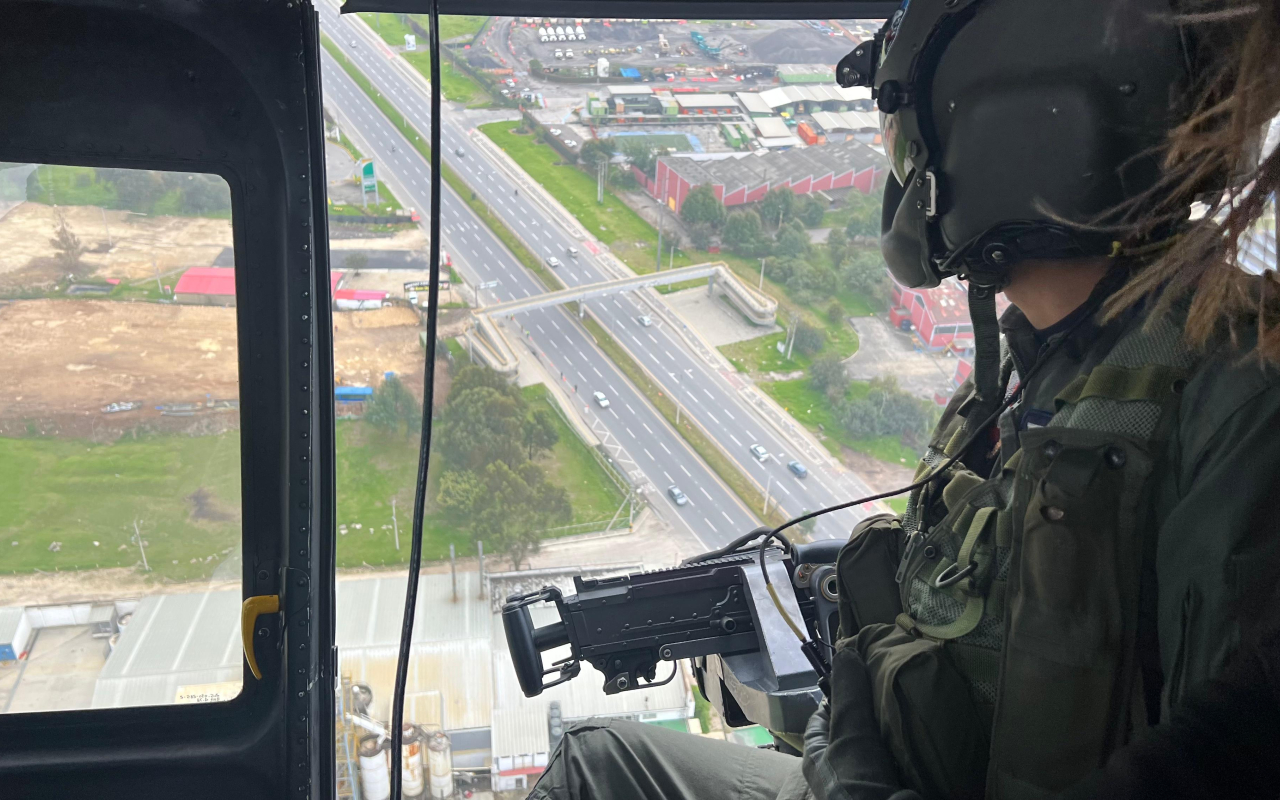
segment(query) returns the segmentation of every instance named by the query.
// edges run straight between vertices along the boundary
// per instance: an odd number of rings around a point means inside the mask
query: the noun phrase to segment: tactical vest
[[[1140,572],[1154,548],[1156,517],[1150,503],[1152,477],[1161,465],[1184,379],[1195,364],[1176,325],[1164,319],[1125,333],[1098,366],[1074,379],[1055,399],[1056,411],[1046,426],[1021,432],[1020,446],[994,477],[984,478],[956,464],[942,479],[912,494],[901,522],[906,542],[896,576],[902,611],[894,625],[871,626],[858,636],[872,675],[882,730],[909,783],[927,797],[1042,798],[1073,785],[1106,760],[1146,718],[1136,656]],[[969,435],[966,421],[954,415],[940,426],[916,476],[947,460]],[[941,500],[946,514],[936,525],[924,524]]]

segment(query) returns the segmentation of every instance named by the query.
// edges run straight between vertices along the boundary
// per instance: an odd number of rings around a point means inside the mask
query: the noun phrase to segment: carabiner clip
[[[951,564],[941,572],[935,580],[934,587],[938,589],[948,588],[972,574],[977,569],[977,564],[971,561],[968,565],[961,569],[958,564]]]

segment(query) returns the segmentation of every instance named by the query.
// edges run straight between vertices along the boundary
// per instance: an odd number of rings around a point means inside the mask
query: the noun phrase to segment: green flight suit
[[[1013,307],[1002,317],[1002,378],[1008,392],[1029,374],[1022,396],[943,478],[913,495],[902,521],[874,521],[861,528],[888,535],[894,555],[905,550],[897,576],[878,576],[899,616],[886,620],[882,601],[870,619],[842,610],[842,636],[851,636],[867,666],[876,718],[906,788],[931,797],[1039,798],[1073,786],[1149,725],[1165,719],[1189,689],[1218,673],[1280,578],[1280,372],[1246,356],[1251,343],[1222,341],[1203,353],[1182,349],[1176,315],[1149,323],[1141,307],[1103,325],[1090,313],[1068,331],[1044,337]],[[796,797],[800,760],[719,745],[722,757],[663,743],[641,726],[616,725],[571,732],[532,795],[541,798],[623,798],[660,795],[690,797]],[[963,438],[973,385],[965,383],[947,407],[920,469],[938,465]],[[1100,284],[1090,308],[1116,287],[1118,273]]]

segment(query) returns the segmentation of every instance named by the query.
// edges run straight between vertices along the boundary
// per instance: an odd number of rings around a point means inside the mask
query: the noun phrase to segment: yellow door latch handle
[[[249,597],[245,599],[242,605],[241,631],[244,653],[252,674],[256,679],[261,680],[262,676],[256,660],[254,645],[256,620],[260,615],[278,613],[279,609],[279,595],[263,595]]]

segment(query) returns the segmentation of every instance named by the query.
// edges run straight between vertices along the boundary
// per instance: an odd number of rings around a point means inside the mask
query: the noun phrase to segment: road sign
[[[376,191],[377,185],[373,161],[371,159],[364,162],[361,173],[362,177],[362,187],[364,191]]]
[[[412,34],[404,34],[405,46],[406,51],[416,51],[416,36]]]

